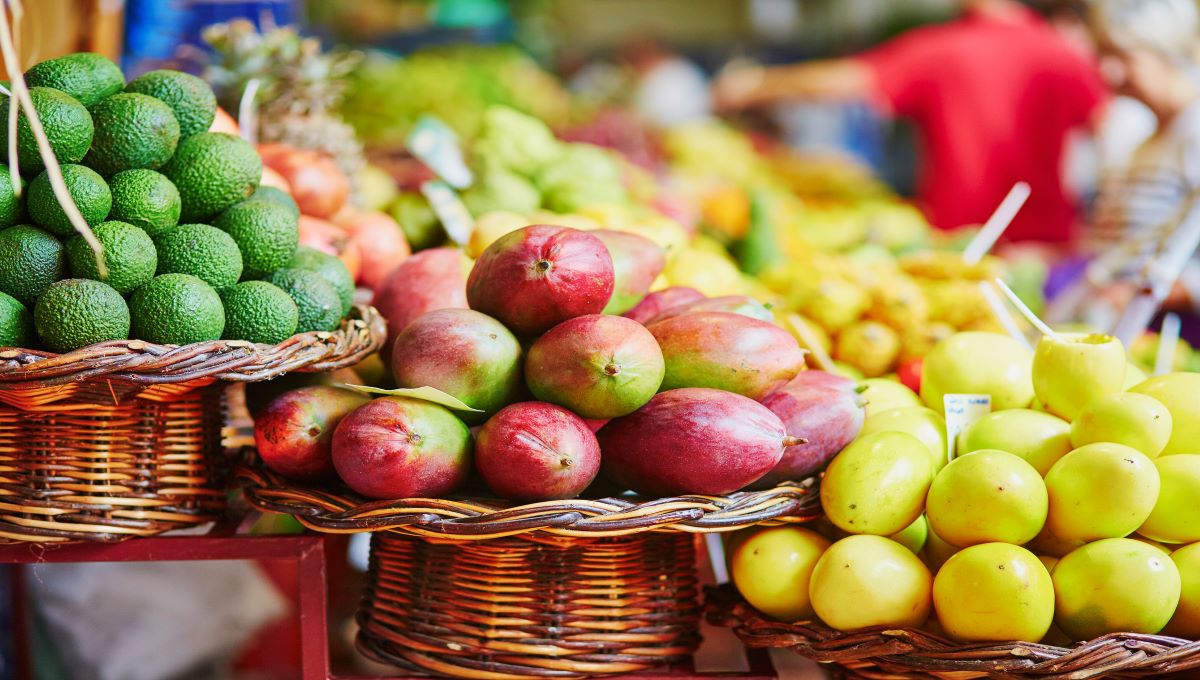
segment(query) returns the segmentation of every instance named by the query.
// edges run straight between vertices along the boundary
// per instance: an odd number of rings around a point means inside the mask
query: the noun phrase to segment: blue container
[[[265,25],[285,25],[297,22],[301,17],[301,0],[126,0],[125,21],[125,46],[122,65],[128,77],[135,77],[142,72],[167,65],[195,70],[205,49],[200,36],[206,26],[239,18],[251,20],[261,28]]]

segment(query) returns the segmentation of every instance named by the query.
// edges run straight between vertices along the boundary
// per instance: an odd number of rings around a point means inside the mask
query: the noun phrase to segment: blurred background
[[[960,329],[1003,329],[977,284],[1001,275],[1029,306],[1059,322],[1111,329],[1135,295],[1148,286],[1147,257],[1182,248],[1181,269],[1157,286],[1162,307],[1183,317],[1183,339],[1172,352],[1175,367],[1196,369],[1200,283],[1192,255],[1196,238],[1176,228],[1194,209],[1200,178],[1200,92],[1194,0],[343,0],[41,0],[26,3],[18,47],[23,66],[73,51],[98,51],[119,62],[128,78],[163,66],[195,72],[212,83],[230,126],[258,144],[268,166],[284,175],[301,205],[301,242],[341,255],[366,288],[376,288],[396,261],[370,261],[378,229],[402,231],[403,254],[447,243],[456,228],[419,190],[433,173],[413,158],[411,134],[432,116],[450,128],[476,178],[461,195],[472,222],[459,242],[474,256],[496,236],[534,219],[634,230],[669,248],[668,281],[712,295],[754,295],[801,324],[801,343],[824,350],[849,375],[904,375],[934,342]],[[30,586],[42,606],[33,634],[38,678],[298,678],[299,642],[294,616],[296,574],[285,565],[264,563],[247,573],[234,566],[171,572],[155,598],[192,597],[188,616],[161,616],[130,601],[102,604],[83,588],[96,573],[62,567],[36,570]],[[349,643],[364,550],[335,540],[330,575],[334,650],[341,668],[372,673]],[[77,614],[103,605],[120,614],[121,629],[174,629],[172,664],[117,663],[154,651],[86,643],[96,623]],[[960,251],[1019,181],[1032,186],[1027,203],[991,256],[965,264]],[[545,128],[572,145],[548,176],[521,170]],[[348,179],[351,208],[386,220],[338,219],[320,201],[330,173]],[[113,569],[103,592],[136,591],[153,582],[150,574]],[[1159,345],[1153,330],[1131,342],[1131,357],[1152,369]],[[290,518],[268,517],[257,531],[295,531]],[[246,590],[201,588],[211,580],[239,580]],[[334,167],[307,163],[295,150],[320,152]]]

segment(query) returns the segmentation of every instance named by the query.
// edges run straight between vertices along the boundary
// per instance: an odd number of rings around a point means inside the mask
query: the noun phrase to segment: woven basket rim
[[[260,510],[289,514],[314,531],[330,533],[360,533],[390,531],[437,540],[470,541],[533,535],[573,538],[597,538],[627,535],[650,531],[674,531],[690,533],[714,533],[731,531],[759,524],[777,524],[811,521],[821,513],[815,478],[781,484],[766,490],[736,492],[719,496],[693,495],[647,500],[631,496],[590,499],[581,498],[514,505],[492,499],[458,496],[443,499],[411,498],[392,500],[368,500],[349,492],[297,485],[266,469],[252,452],[247,453],[246,461],[234,471],[248,501]]]
[[[875,667],[892,674],[885,677],[926,677],[944,672],[947,677],[1024,677],[1087,678],[1117,675],[1124,677],[1153,677],[1200,668],[1200,642],[1170,636],[1124,632],[1111,633],[1068,647],[1017,641],[976,643],[959,643],[920,629],[876,627],[842,633],[818,621],[785,623],[766,618],[746,602],[731,585],[706,588],[705,609],[708,622],[730,628],[748,647],[789,649],[814,661],[856,668]]]
[[[117,340],[94,344],[65,354],[21,348],[0,348],[0,391],[54,385],[87,379],[103,379],[136,384],[179,383],[203,379],[237,382],[254,382],[268,380],[289,372],[325,372],[353,365],[382,346],[386,333],[386,323],[378,310],[368,305],[354,305],[337,330],[300,333],[276,345],[257,344],[239,340],[218,340],[182,345],[161,345],[138,340]]]

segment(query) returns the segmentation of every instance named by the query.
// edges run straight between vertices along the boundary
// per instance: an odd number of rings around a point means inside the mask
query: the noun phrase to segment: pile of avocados
[[[260,184],[263,166],[255,147],[235,135],[209,131],[218,108],[211,88],[199,77],[172,70],[150,71],[127,83],[118,66],[100,54],[78,53],[37,63],[25,73],[29,95],[59,165],[63,183],[102,247],[106,272],[102,274],[95,252],[75,229],[55,193],[24,110],[18,117],[15,159],[9,158],[8,125],[0,125],[0,258],[0,347],[41,348],[60,354],[109,340],[138,339],[153,343],[179,345],[223,339],[275,344],[301,332],[335,330],[351,306],[354,280],[338,257],[298,245],[298,208],[287,192]],[[8,121],[11,97],[0,98],[0,121]],[[13,165],[18,166],[23,192],[12,191]]]

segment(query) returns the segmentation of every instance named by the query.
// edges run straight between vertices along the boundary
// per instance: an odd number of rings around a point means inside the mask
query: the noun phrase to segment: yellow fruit
[[[828,331],[834,332],[857,321],[869,307],[870,301],[868,294],[860,286],[847,281],[835,279],[823,279],[815,288],[812,293],[801,300],[797,300],[798,311],[819,324]]]
[[[795,313],[782,314],[779,320],[781,326],[795,337],[802,348],[812,350],[811,342],[817,345],[828,355],[832,351],[833,347],[831,338],[821,326]]]
[[[1023,544],[1037,536],[1046,521],[1048,503],[1045,483],[1035,469],[1023,459],[1004,451],[984,449],[952,460],[935,478],[928,493],[926,512],[932,528],[947,542],[960,547],[992,542]]]
[[[860,386],[862,396],[865,402],[865,410],[868,417],[873,414],[897,408],[922,406],[920,399],[914,392],[904,385],[894,380],[882,378],[872,378],[861,381]]]
[[[641,216],[636,220],[622,224],[614,229],[642,236],[652,241],[664,249],[667,261],[670,262],[686,249],[691,236],[687,230],[675,220],[659,215]]]
[[[1146,380],[1148,376],[1141,368],[1132,362],[1127,362],[1126,371],[1126,376],[1123,385],[1123,390],[1128,390]]]
[[[834,349],[834,358],[859,367],[866,376],[875,377],[891,371],[900,350],[900,340],[896,332],[884,324],[873,321],[862,321],[847,326],[838,333]]]
[[[924,357],[937,343],[954,334],[955,329],[947,324],[939,322],[928,322],[915,328],[906,328],[902,334],[902,346],[900,356],[901,361]]]
[[[734,583],[747,602],[766,615],[781,621],[790,622],[813,617],[813,612],[809,599],[809,579],[818,560],[831,543],[811,530],[792,526],[781,526],[759,530],[738,543],[732,557],[731,570]]]
[[[710,297],[741,294],[743,289],[741,274],[735,265],[727,258],[707,251],[688,248],[682,251],[666,265],[664,274],[673,286],[686,286],[691,287]]]
[[[914,436],[927,446],[930,456],[932,468],[934,475],[943,468],[947,459],[947,449],[945,421],[941,415],[923,406],[910,406],[880,411],[875,411],[866,417],[860,435],[884,431],[905,432]]]
[[[1151,513],[1158,497],[1160,485],[1159,475],[1153,461],[1140,452],[1121,444],[1097,443],[1075,449],[1057,462],[1046,475],[1045,481],[1049,496],[1049,510],[1045,527],[1053,536],[1065,541],[1087,541],[1126,536],[1139,528]]]
[[[1172,429],[1172,418],[1166,407],[1155,399],[1147,395],[1131,392],[1119,392],[1094,401],[1079,414],[1072,424],[1071,433],[1072,444],[1076,447],[1098,442],[1109,442],[1123,444],[1138,450],[1152,458],[1158,456],[1169,440]]]
[[[957,451],[960,455],[983,449],[997,449],[1011,453],[1026,460],[1043,476],[1048,472],[1055,462],[1072,450],[1070,438],[1071,424],[1053,415],[1030,409],[1010,409],[986,414],[961,433],[957,443]]]
[[[749,194],[739,186],[731,183],[714,187],[701,201],[701,216],[706,224],[733,239],[741,239],[745,234],[749,225],[751,208]]]
[[[1052,572],[1059,559],[1058,557],[1047,555],[1038,555],[1038,559],[1046,569],[1048,573]]]
[[[1192,543],[1200,540],[1200,454],[1178,454],[1154,460],[1160,479],[1160,489],[1157,501],[1151,513],[1138,530],[1140,534],[1151,539],[1168,543]]]
[[[1151,396],[1166,406],[1172,417],[1173,426],[1170,439],[1160,455],[1170,455],[1182,453],[1200,454],[1200,397],[1200,373],[1170,373],[1151,378],[1133,387],[1129,391]]]
[[[885,536],[899,532],[912,523],[922,513],[932,474],[927,448],[917,438],[903,432],[878,432],[860,437],[840,452],[828,466],[820,488],[822,506],[828,519],[844,531],[857,534],[867,533]]]
[[[597,230],[602,228],[601,224],[593,218],[577,213],[557,213],[541,210],[537,210],[529,215],[529,224],[549,224],[568,227],[585,231]]]
[[[1163,631],[1164,634],[1193,639],[1200,638],[1200,543],[1194,543],[1178,549],[1171,554],[1171,559],[1179,571],[1181,582],[1181,592],[1178,606],[1172,618]]]
[[[1046,634],[1054,618],[1055,594],[1051,576],[1036,556],[1021,547],[1004,543],[985,543],[966,548],[949,558],[939,571],[933,584],[933,601],[938,620],[944,631],[953,639],[969,642],[1006,641],[1011,640],[1037,642]]]
[[[1092,402],[1121,391],[1125,378],[1127,361],[1123,344],[1113,336],[1091,333],[1063,333],[1056,336],[1043,336],[1035,348],[1032,371],[1033,386],[1038,399],[1052,413],[1070,421],[1075,420]]]
[[[861,535],[848,537],[835,543],[826,550],[813,571],[810,583],[810,600],[817,615],[829,626],[845,631],[876,625],[916,627],[922,624],[928,616],[931,598],[931,577],[928,569],[905,547],[889,539],[877,536]]]
[[[493,211],[481,215],[476,221],[466,249],[471,257],[478,258],[486,248],[501,237],[516,230],[537,222],[531,222],[529,217],[507,211]]]
[[[922,398],[927,406],[939,412],[944,412],[943,396],[950,393],[987,394],[991,396],[992,409],[996,411],[1027,407],[1034,395],[1030,376],[1031,356],[1027,349],[1011,337],[1003,334],[979,332],[960,332],[942,341],[926,356],[922,366],[920,389]]]
[[[873,305],[866,314],[869,318],[896,328],[916,328],[928,323],[929,306],[922,288],[906,277],[894,277],[887,280],[875,288]]]
[[[1169,622],[1180,599],[1181,587],[1180,572],[1171,558],[1149,545],[1125,538],[1110,538],[1089,543],[1064,556],[1055,567],[1052,576],[1056,597],[1056,624],[1074,640],[1088,640],[1110,632],[1157,633]]]

